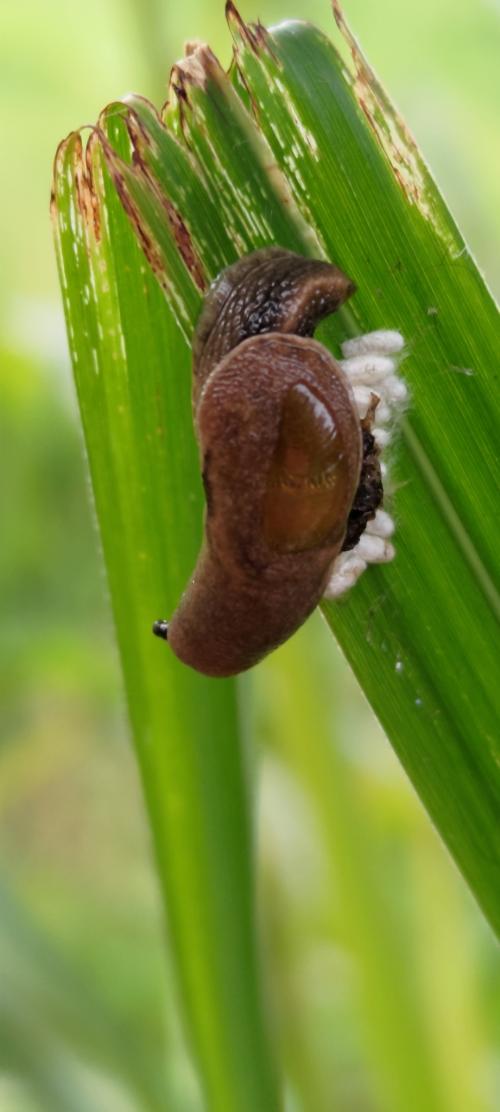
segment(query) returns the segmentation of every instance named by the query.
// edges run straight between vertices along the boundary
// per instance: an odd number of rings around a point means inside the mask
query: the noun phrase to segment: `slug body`
[[[155,632],[165,637],[178,657],[190,666],[210,676],[229,676],[247,669],[290,636],[317,605],[326,588],[333,562],[342,549],[355,496],[360,484],[364,450],[364,432],[347,377],[328,351],[310,337],[319,320],[339,307],[355,289],[343,272],[328,263],[306,259],[276,247],[255,252],[223,271],[209,292],[196,330],[193,345],[193,401],[195,426],[200,448],[206,500],[205,538],[194,574],[170,622],[155,623]]]

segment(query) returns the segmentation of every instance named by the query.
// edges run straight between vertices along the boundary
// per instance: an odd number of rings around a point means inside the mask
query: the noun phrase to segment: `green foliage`
[[[207,50],[183,63],[174,77],[179,96],[162,119],[139,97],[109,106],[83,155],[78,135],[63,143],[56,159],[54,212],[62,283],[73,361],[133,728],[190,1030],[202,1069],[209,1101],[217,1108],[277,1108],[265,1019],[258,989],[249,822],[234,684],[209,682],[183,669],[150,635],[151,619],[172,609],[193,566],[201,523],[200,484],[190,422],[189,339],[206,282],[237,255],[269,242],[332,258],[357,281],[359,291],[350,308],[322,327],[321,338],[335,353],[341,336],[378,327],[398,327],[408,339],[411,401],[393,471],[393,510],[398,520],[396,564],[369,572],[347,601],[324,612],[420,794],[491,921],[498,924],[498,759],[494,739],[494,523],[482,511],[489,498],[495,407],[491,378],[498,324],[493,304],[415,149],[357,53],[357,83],[353,85],[331,43],[306,24],[288,24],[269,33],[244,27],[233,17],[238,54],[230,81]],[[387,1030],[397,1030],[405,1008],[403,992]],[[369,970],[377,967],[367,939],[359,935]],[[430,1081],[420,1103],[437,1107]],[[401,1034],[409,1063],[413,1035]],[[152,267],[154,278],[133,236],[136,232]]]
[[[63,288],[77,385],[135,739],[155,845],[159,875],[167,897],[169,923],[195,1048],[202,1064],[209,1102],[219,1108],[275,1108],[272,1076],[260,1007],[253,924],[250,843],[242,753],[239,748],[234,683],[214,684],[180,666],[151,636],[151,619],[173,604],[183,586],[184,566],[193,564],[200,527],[200,487],[190,427],[190,390],[188,353],[154,276],[150,273],[107,175],[98,142],[89,145],[85,167],[78,135],[62,146],[56,159],[57,221]]]

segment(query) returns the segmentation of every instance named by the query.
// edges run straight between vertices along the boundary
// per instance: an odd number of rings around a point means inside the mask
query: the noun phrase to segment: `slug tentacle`
[[[152,631],[154,635],[164,640],[168,640],[168,622],[164,619],[157,619],[153,624]]]
[[[355,290],[353,282],[334,265],[273,247],[257,251],[224,270],[210,288],[193,339],[193,404],[206,498],[205,538],[193,576],[171,619],[155,621],[153,629],[187,665],[211,676],[229,676],[247,669],[291,635],[324,597],[336,597],[357,579],[367,564],[392,559],[392,519],[379,508],[383,497],[380,451],[388,437],[387,420],[405,398],[405,388],[396,376],[396,362],[404,344],[398,332],[377,332],[345,342],[340,362],[311,337],[318,321],[338,308]]]

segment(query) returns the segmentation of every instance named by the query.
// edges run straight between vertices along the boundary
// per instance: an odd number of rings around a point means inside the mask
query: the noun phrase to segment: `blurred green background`
[[[202,1106],[180,1026],[139,788],[128,736],[120,677],[69,366],[48,216],[50,169],[56,144],[72,127],[95,119],[102,105],[132,88],[161,103],[166,97],[169,69],[187,39],[206,38],[226,64],[231,56],[222,3],[187,0],[181,6],[156,0],[21,0],[0,7],[2,269],[0,275],[0,605],[1,712],[0,735],[0,1109],[4,1112],[158,1109],[193,1112]],[[250,743],[255,749],[262,940],[276,1032],[287,1080],[287,1107],[294,1110],[494,1112],[500,1089],[500,960],[494,939],[424,813],[330,636],[317,614],[296,638],[246,678],[242,690]],[[390,0],[346,0],[345,11],[370,60],[411,127],[493,290],[500,291],[499,145],[496,141],[500,84],[500,4],[495,0],[424,0],[412,5]],[[243,15],[269,24],[288,17],[308,18],[334,34],[328,0],[250,0],[239,5]]]

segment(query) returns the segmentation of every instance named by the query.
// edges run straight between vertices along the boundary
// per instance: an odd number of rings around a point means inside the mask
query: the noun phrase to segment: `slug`
[[[347,561],[370,520],[375,519],[383,495],[377,446],[372,428],[378,397],[370,392],[363,419],[347,371],[311,336],[319,321],[340,307],[355,290],[353,282],[335,266],[274,247],[254,252],[225,269],[214,282],[206,298],[193,338],[193,404],[195,429],[199,444],[206,501],[205,536],[194,573],[172,619],[155,621],[152,632],[165,639],[181,661],[204,674],[216,677],[230,676],[250,668],[290,636],[312,612],[324,594],[340,553]],[[378,513],[382,525],[373,541],[385,545],[386,559],[388,527]],[[344,363],[362,358],[355,352]],[[390,337],[399,333],[373,333]]]

